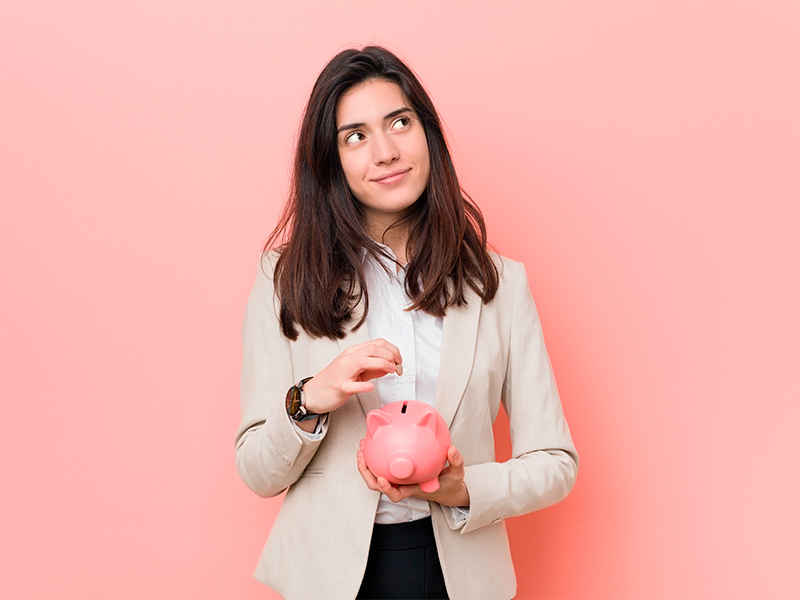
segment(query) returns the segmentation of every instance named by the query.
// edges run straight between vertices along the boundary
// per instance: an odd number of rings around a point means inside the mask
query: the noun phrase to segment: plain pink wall
[[[526,262],[582,466],[576,490],[562,505],[509,522],[521,598],[800,598],[796,569],[800,554],[798,451],[800,339],[800,76],[800,4],[793,2],[402,2],[18,1],[0,3],[0,274],[2,278],[0,594],[4,598],[275,598],[250,576],[281,499],[260,500],[239,482],[233,466],[233,434],[237,424],[241,318],[260,249],[284,198],[294,131],[314,78],[330,55],[347,46],[377,41],[395,48],[419,71],[446,121],[464,185],[486,213],[492,241],[501,252]]]

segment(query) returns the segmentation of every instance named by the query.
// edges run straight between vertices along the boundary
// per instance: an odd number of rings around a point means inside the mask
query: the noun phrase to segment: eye
[[[391,130],[395,131],[396,130],[400,130],[408,127],[411,123],[411,117],[403,116],[394,121],[391,126]]]
[[[362,132],[358,131],[354,131],[344,136],[344,143],[350,145],[364,140],[366,137]]]

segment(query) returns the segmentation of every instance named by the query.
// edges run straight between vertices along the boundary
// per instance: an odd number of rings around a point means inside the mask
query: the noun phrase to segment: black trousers
[[[415,521],[391,525],[375,524],[374,526],[368,561],[365,575],[356,599],[447,599],[448,597],[436,548],[431,517]]]

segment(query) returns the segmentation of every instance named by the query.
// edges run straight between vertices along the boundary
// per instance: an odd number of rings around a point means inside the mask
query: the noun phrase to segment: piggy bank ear
[[[367,425],[367,430],[369,433],[373,433],[381,427],[386,426],[391,424],[391,416],[380,410],[373,410],[368,413],[366,421]]]
[[[438,427],[438,421],[437,416],[435,412],[431,410],[427,410],[420,416],[416,423],[417,427],[422,427],[430,429],[435,435]]]

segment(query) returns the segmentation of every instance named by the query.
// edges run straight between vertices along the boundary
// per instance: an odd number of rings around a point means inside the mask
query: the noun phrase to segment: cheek
[[[426,186],[430,178],[430,157],[426,147],[425,151],[421,154],[419,162],[420,162],[423,173]]]
[[[426,139],[426,138],[423,134],[419,140],[418,139],[416,144],[417,150],[417,162],[424,173],[426,181],[429,177],[430,169],[430,157]]]
[[[351,155],[346,157],[339,156],[346,184],[350,191],[357,200],[362,203],[366,200],[368,192],[365,190],[363,178],[365,173],[362,161]]]
[[[340,153],[340,161],[346,181],[351,185],[359,180],[357,165],[352,156],[342,156]]]

